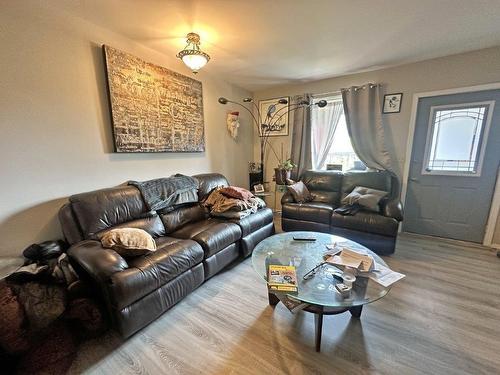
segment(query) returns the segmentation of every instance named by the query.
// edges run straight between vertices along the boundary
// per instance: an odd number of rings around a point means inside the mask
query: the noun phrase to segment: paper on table
[[[340,255],[336,255],[327,259],[327,262],[336,265],[350,267],[358,269],[360,271],[365,272],[370,271],[373,267],[373,260],[370,256],[361,254],[348,248],[343,247]]]
[[[378,283],[384,287],[388,287],[394,283],[405,277],[405,275],[394,271],[384,266],[377,264],[374,270],[368,274],[369,278]]]

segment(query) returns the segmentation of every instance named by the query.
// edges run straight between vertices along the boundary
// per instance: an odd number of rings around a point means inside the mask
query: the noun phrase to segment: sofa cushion
[[[104,189],[91,192],[74,195],[69,198],[75,215],[82,231],[83,236],[87,239],[99,232],[114,226],[120,224],[148,216],[148,211],[138,189],[132,186],[119,186],[114,188]]]
[[[242,232],[239,226],[233,223],[223,221],[211,218],[188,224],[176,231],[170,234],[171,237],[186,239],[191,239],[199,243],[202,247],[205,253],[205,258],[206,258],[216,253],[242,238]]]
[[[200,245],[194,241],[188,240],[183,240],[179,241],[175,239],[167,238],[158,242],[169,243],[169,244],[160,248],[155,252],[147,255],[135,258],[128,262],[129,268],[121,272],[113,274],[110,281],[111,287],[110,297],[113,306],[119,309],[129,305],[153,291],[161,287],[171,280],[200,263],[203,259],[203,251]]]
[[[130,221],[120,224],[114,226],[94,234],[89,238],[92,239],[99,240],[108,232],[115,229],[132,228],[141,229],[145,231],[155,238],[165,236],[165,229],[163,224],[160,218],[155,212],[146,217]]]
[[[333,213],[331,221],[331,226],[336,227],[383,235],[394,236],[397,234],[398,226],[398,221],[393,218],[384,216],[373,212],[365,211],[361,210],[354,215],[345,215],[345,216],[335,213]]]
[[[227,180],[223,175],[215,173],[210,173],[206,174],[200,174],[192,176],[197,179],[199,183],[198,196],[200,202],[207,198],[207,197],[215,188],[220,186],[225,187],[230,185]]]
[[[343,174],[337,171],[311,171],[306,171],[302,174],[301,179],[306,185],[309,190],[314,196],[314,202],[320,202],[332,205],[339,205],[341,185]]]
[[[161,214],[161,219],[165,228],[166,233],[168,234],[173,232],[185,225],[191,222],[196,222],[205,219],[207,216],[207,212],[205,208],[199,204],[180,207],[173,211],[165,214]]]
[[[287,203],[282,206],[282,215],[286,218],[299,220],[306,221],[316,222],[325,224],[329,224],[333,212],[333,208],[330,204],[319,202],[310,202],[306,203]]]
[[[273,222],[273,213],[271,209],[267,208],[262,208],[264,209],[260,209],[255,213],[251,214],[241,220],[233,219],[230,221],[236,224],[241,228],[242,232],[242,237],[246,236]]]
[[[388,172],[378,171],[350,171],[345,173],[342,180],[341,193],[341,200],[350,193],[351,193],[356,186],[361,186],[369,188],[388,192],[392,192],[391,185],[391,176]]]

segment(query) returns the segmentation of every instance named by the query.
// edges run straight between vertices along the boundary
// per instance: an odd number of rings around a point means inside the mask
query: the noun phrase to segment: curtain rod
[[[350,91],[352,90],[357,91],[361,89],[366,89],[367,87],[371,88],[380,87],[383,85],[379,84],[367,83],[360,86],[354,86],[347,88],[341,88],[340,90],[341,92],[346,91]]]
[[[381,84],[367,83],[360,86],[353,86],[346,88],[341,88],[335,91],[327,92],[326,93],[312,94],[312,96],[316,98],[323,97],[338,95],[340,95],[344,91],[351,91],[349,90],[353,89],[356,91],[360,89],[366,89],[367,85],[371,88],[379,87],[383,86]]]

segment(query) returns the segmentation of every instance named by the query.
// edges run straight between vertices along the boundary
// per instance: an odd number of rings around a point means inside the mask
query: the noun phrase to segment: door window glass
[[[425,157],[423,174],[470,175],[479,175],[480,171],[482,155],[482,147],[485,142],[484,136],[487,132],[487,116],[490,104],[481,103],[477,105],[446,107],[434,107],[431,113]]]

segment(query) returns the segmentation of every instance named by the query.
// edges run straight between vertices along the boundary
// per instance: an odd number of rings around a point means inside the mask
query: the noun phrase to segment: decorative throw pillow
[[[293,197],[295,202],[299,203],[303,203],[313,201],[314,197],[310,192],[307,187],[302,181],[298,181],[297,183],[287,186],[287,190],[290,192]]]
[[[101,243],[104,248],[110,248],[114,250],[123,257],[132,257],[147,254],[156,251],[156,244],[152,236],[144,230],[135,228],[124,228],[120,229],[114,229],[107,232],[101,237]]]
[[[381,199],[388,195],[388,192],[383,191],[369,188],[361,186],[356,186],[352,192],[342,199],[341,203],[344,205],[349,205],[358,204],[364,208],[371,211],[379,212],[380,208],[379,203]]]
[[[221,189],[220,188],[220,193],[221,193],[226,196],[246,201],[253,197],[253,194],[249,191],[243,188],[234,186],[229,186]]]

